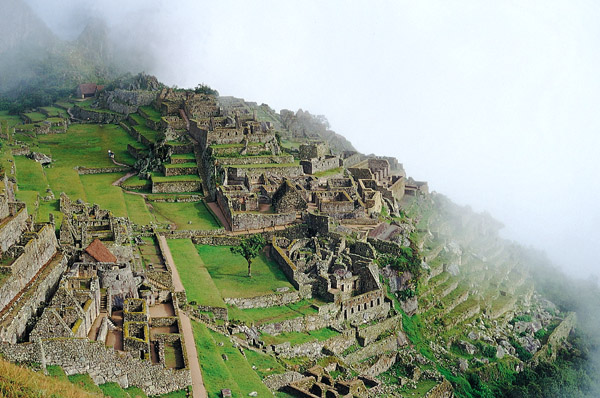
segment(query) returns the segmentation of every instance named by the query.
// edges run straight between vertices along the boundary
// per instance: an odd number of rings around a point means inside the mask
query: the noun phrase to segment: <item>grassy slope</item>
[[[294,289],[278,266],[274,261],[267,259],[264,253],[252,261],[252,278],[248,278],[247,273],[247,261],[241,256],[232,254],[228,246],[217,246],[199,245],[197,248],[201,258],[216,285],[219,289],[223,297],[251,297],[273,293],[280,287],[287,287],[291,290]]]
[[[43,374],[0,360],[0,396],[8,398],[44,397],[65,398],[92,397],[100,397],[103,395],[90,393],[81,388],[70,383],[62,372],[62,376],[59,374],[55,377],[44,376]]]
[[[190,239],[169,239],[167,242],[172,253],[179,274],[187,294],[188,301],[195,301],[200,305],[204,305],[224,308],[225,305],[217,288],[210,276],[193,244]]]
[[[204,202],[177,202],[173,203],[163,202],[152,202],[153,210],[158,222],[163,223],[176,224],[178,229],[204,230],[208,230],[221,228],[221,225],[209,211]]]

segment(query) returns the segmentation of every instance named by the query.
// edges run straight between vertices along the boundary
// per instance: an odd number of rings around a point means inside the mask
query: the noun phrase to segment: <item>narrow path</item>
[[[114,164],[120,166],[129,168],[133,167],[130,165],[124,164],[116,161],[114,157],[111,158],[111,159]]]
[[[191,324],[189,317],[183,311],[179,311],[179,315],[181,322],[190,370],[192,378],[193,398],[207,398],[207,393],[203,383],[201,370],[199,365],[197,352]],[[184,291],[183,285],[174,262],[170,249],[164,236],[157,235],[159,245],[166,263],[172,274],[173,285],[176,292]]]
[[[212,211],[217,217],[225,229],[227,231],[231,231],[231,226],[230,226],[216,202],[206,202],[205,200],[205,203]]]
[[[111,184],[114,186],[119,186],[126,180],[136,174],[136,172],[130,172],[128,173]]]

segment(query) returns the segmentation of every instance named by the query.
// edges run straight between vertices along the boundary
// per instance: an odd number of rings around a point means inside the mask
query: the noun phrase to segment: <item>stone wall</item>
[[[357,328],[357,339],[361,346],[366,346],[372,343],[382,334],[389,331],[394,331],[402,327],[402,319],[400,315],[399,315],[386,319],[371,326],[361,328]]]
[[[54,226],[50,224],[46,224],[36,233],[31,233],[31,239],[24,245],[22,254],[11,264],[11,274],[0,288],[0,308],[4,308],[32,279],[44,264],[50,260],[56,251],[58,244],[55,234]]]
[[[158,182],[156,181],[152,181],[152,193],[170,193],[193,192],[202,192],[202,183],[199,179],[194,181],[164,181]]]
[[[126,115],[103,110],[99,110],[97,111],[80,108],[77,104],[70,110],[74,117],[84,123],[111,124],[118,124],[126,119]]]
[[[104,97],[107,105],[110,110],[122,114],[128,114],[137,112],[139,107],[150,105],[156,98],[157,94],[155,91],[139,90],[129,90],[115,89],[114,91],[106,92]]]
[[[290,213],[273,214],[265,213],[248,213],[240,212],[231,214],[231,225],[232,231],[253,230],[286,225],[294,223],[296,219],[296,212]]]
[[[28,216],[27,208],[23,207],[22,209],[18,210],[15,216],[10,218],[5,218],[0,226],[0,248],[3,253],[7,251],[14,243],[18,241],[22,233],[27,227],[26,223]],[[9,210],[8,204],[4,210],[3,208],[3,213],[7,213]],[[1,291],[0,292],[0,297],[4,297]]]
[[[425,398],[450,398],[454,397],[454,391],[452,386],[450,382],[445,379],[443,382],[433,387],[430,391],[425,394]]]
[[[223,166],[234,165],[248,165],[271,164],[289,164],[294,162],[294,159],[292,155],[284,155],[276,156],[269,155],[265,156],[256,156],[234,157],[222,157],[218,158],[219,164]]]
[[[318,158],[313,158],[309,160],[302,160],[300,163],[302,167],[305,174],[313,174],[337,168],[341,166],[342,162],[339,157],[335,156],[330,157]]]
[[[300,373],[293,371],[289,371],[281,374],[276,374],[268,376],[263,379],[263,383],[272,391],[276,391],[291,383],[299,380],[305,377]]]
[[[165,368],[159,364],[153,365],[150,361],[135,359],[129,354],[122,354],[110,348],[106,348],[102,342],[91,342],[86,339],[72,338],[42,339],[41,343],[14,344],[0,344],[0,351],[7,360],[18,362],[35,362],[61,366],[68,375],[83,373],[88,373],[97,384],[102,384],[108,382],[116,382],[122,387],[137,386],[149,395],[163,394],[186,388],[191,384],[191,377],[189,369],[174,370]]]
[[[112,173],[125,173],[131,171],[132,169],[128,167],[114,166],[116,167],[93,168],[89,168],[81,167],[77,168],[78,174],[83,175],[97,174]]]
[[[389,352],[394,352],[398,350],[399,344],[398,337],[394,334],[384,339],[369,345],[344,357],[344,361],[349,364],[353,364],[357,363],[374,356],[384,353]]]
[[[40,303],[49,302],[51,297],[52,292],[56,289],[62,275],[67,270],[67,258],[63,255],[59,261],[52,262],[43,272],[39,274],[37,280],[31,287],[27,295],[22,296],[20,301],[13,303],[11,310],[5,314],[0,321],[0,341],[5,341],[14,343],[19,339],[23,337],[26,331],[28,321],[37,313]]]
[[[241,309],[260,308],[264,308],[277,306],[281,306],[294,303],[306,298],[310,298],[310,292],[303,288],[303,291],[296,291],[281,293],[276,293],[254,297],[246,298],[224,298],[225,304],[234,305]]]
[[[168,167],[164,164],[162,165],[161,166],[161,170],[163,174],[167,177],[171,176],[190,175],[197,175],[198,173],[198,168],[197,166],[181,167]]]

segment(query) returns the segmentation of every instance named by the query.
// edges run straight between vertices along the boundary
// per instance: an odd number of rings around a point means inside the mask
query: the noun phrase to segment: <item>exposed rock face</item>
[[[53,159],[49,156],[42,153],[36,152],[31,152],[28,156],[29,158],[38,162],[43,165],[46,165],[51,163]]]
[[[129,91],[129,90],[116,89],[113,91],[107,92],[104,96],[103,100],[106,103],[108,108],[113,111],[125,115],[136,112],[140,106],[146,106],[151,104],[156,98],[156,92],[152,91],[144,90]]]

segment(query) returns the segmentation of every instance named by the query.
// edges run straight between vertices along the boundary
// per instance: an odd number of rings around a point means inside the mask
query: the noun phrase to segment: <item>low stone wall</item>
[[[110,173],[125,173],[131,171],[132,169],[128,167],[114,166],[116,167],[93,168],[78,167],[77,171],[79,175],[101,174]]]
[[[305,356],[312,359],[322,356],[324,347],[328,347],[327,350],[332,351],[339,351],[343,352],[342,347],[348,347],[352,345],[355,340],[353,336],[348,336],[340,335],[321,342],[316,340],[293,346],[288,342],[276,345],[272,345],[270,348],[276,354],[284,358],[292,358],[300,356]]]
[[[263,383],[272,391],[276,391],[295,381],[302,379],[304,376],[300,373],[293,371],[289,371],[281,374],[276,374],[268,376],[263,379]]]
[[[443,382],[435,386],[430,391],[425,394],[425,398],[452,398],[454,395],[454,391],[452,386],[450,382],[445,379]]]
[[[168,177],[170,176],[191,175],[197,175],[198,173],[198,167],[196,166],[184,167],[167,167],[164,163],[161,167],[163,174]]]
[[[288,213],[271,214],[265,213],[248,213],[240,212],[231,214],[231,226],[233,231],[240,231],[245,230],[260,229],[278,226],[282,226],[294,223],[296,219],[296,212]]]
[[[138,159],[145,158],[148,154],[148,150],[143,148],[137,148],[133,146],[130,144],[127,145],[127,150],[130,155],[136,159]]]
[[[384,354],[379,357],[374,364],[366,368],[364,368],[359,372],[363,376],[371,377],[373,378],[386,371],[396,362],[396,352],[391,354]]]
[[[295,303],[305,298],[300,291],[292,291],[294,292],[276,293],[260,296],[248,298],[224,298],[225,304],[234,305],[240,309],[263,308],[285,305]]]
[[[223,166],[246,165],[269,164],[284,164],[293,163],[294,159],[292,155],[270,156],[259,156],[237,157],[222,157],[218,158],[218,162]]]
[[[116,382],[122,387],[136,386],[144,390],[145,394],[152,395],[163,394],[186,388],[191,384],[191,377],[189,369],[174,370],[164,368],[161,364],[153,365],[150,361],[135,359],[128,353],[124,354],[105,347],[102,342],[92,342],[86,339],[74,338],[41,339],[41,343],[11,344],[0,344],[0,351],[6,359],[15,362],[35,362],[61,366],[68,375],[83,373],[88,373],[97,385],[109,382]]]
[[[366,346],[372,343],[383,333],[389,331],[394,331],[402,327],[402,319],[400,315],[397,315],[375,324],[371,326],[361,328],[357,328],[357,339],[361,346]]]
[[[219,229],[211,230],[181,230],[159,231],[158,234],[168,239],[195,239],[199,244],[222,245],[229,245],[238,244],[239,238],[225,236],[221,236],[225,231],[224,227]],[[204,237],[206,242],[221,242],[221,239],[230,239],[226,241],[235,243],[222,243],[224,244],[216,243],[202,243]]]
[[[248,168],[240,167],[227,167],[228,177],[232,179],[240,179],[247,176],[252,177],[257,177],[263,174],[268,177],[292,178],[302,176],[304,171],[300,165],[295,166],[279,167]]]
[[[401,255],[401,246],[395,243],[374,238],[367,238],[367,242],[371,244],[376,250],[382,253],[389,254],[395,256]]]
[[[357,363],[374,356],[387,352],[395,352],[399,346],[397,337],[395,333],[394,335],[369,345],[344,357],[344,361],[349,364]]]
[[[193,153],[194,151],[194,144],[192,143],[181,145],[174,145],[167,143],[166,145],[172,148],[172,154],[180,154]]]
[[[81,108],[77,105],[70,109],[74,117],[84,123],[111,124],[118,124],[126,119],[126,115],[117,113],[109,112],[105,110],[101,110],[95,111]]]
[[[331,326],[338,323],[335,318],[327,319],[318,315],[306,315],[303,316],[274,323],[265,324],[258,327],[259,331],[275,336],[281,333],[296,332],[304,332],[316,330]]]
[[[152,193],[171,193],[194,192],[202,192],[202,183],[199,179],[195,181],[168,181],[160,182],[152,181]]]

